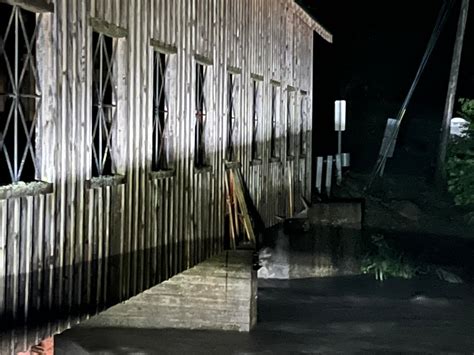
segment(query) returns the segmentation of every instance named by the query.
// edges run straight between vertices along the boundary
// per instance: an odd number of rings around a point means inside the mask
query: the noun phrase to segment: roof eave
[[[333,35],[325,28],[313,17],[302,7],[295,1],[293,1],[295,13],[296,14],[304,21],[309,25],[311,29],[317,33],[325,40],[330,43],[333,43]]]

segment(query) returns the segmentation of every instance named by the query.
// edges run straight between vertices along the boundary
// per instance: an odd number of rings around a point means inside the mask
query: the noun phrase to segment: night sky
[[[344,137],[345,142],[344,149],[352,153],[355,170],[370,170],[376,157],[387,118],[396,116],[414,77],[426,47],[442,4],[442,0],[362,1],[336,0],[323,0],[315,1],[303,0],[303,4],[321,24],[334,34],[334,45],[329,45],[316,37],[315,56],[315,145],[317,154],[330,154],[332,148],[327,148],[327,136],[317,133],[327,130],[332,124],[332,102],[336,99],[347,99],[349,104],[348,131]],[[456,1],[410,105],[402,127],[395,157],[389,164],[392,172],[420,175],[431,175],[445,99],[459,11],[460,1]],[[471,4],[463,55],[458,94],[459,97],[474,97],[474,51],[472,45],[474,37],[473,8]]]

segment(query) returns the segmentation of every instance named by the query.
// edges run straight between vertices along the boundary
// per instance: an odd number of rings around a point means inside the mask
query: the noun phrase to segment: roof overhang
[[[297,14],[311,29],[317,33],[324,39],[329,43],[333,43],[333,35],[326,29],[313,17],[302,7],[294,0],[293,3],[295,14]]]

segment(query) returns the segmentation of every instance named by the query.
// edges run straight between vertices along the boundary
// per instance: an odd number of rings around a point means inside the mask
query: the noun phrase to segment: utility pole
[[[442,124],[440,134],[436,167],[436,172],[435,179],[439,188],[444,188],[446,180],[446,174],[445,163],[450,135],[450,122],[453,115],[459,74],[464,37],[467,21],[470,0],[462,0],[454,49],[447,95]]]

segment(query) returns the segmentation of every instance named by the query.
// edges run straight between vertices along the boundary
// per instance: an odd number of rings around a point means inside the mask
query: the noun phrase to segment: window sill
[[[194,166],[194,173],[197,174],[201,174],[212,173],[213,169],[212,166],[208,165],[207,166],[203,166],[199,167]]]
[[[159,180],[164,179],[171,178],[175,177],[176,173],[175,169],[162,169],[164,170],[151,171],[148,176],[150,180]]]
[[[263,163],[261,159],[253,159],[252,161],[251,159],[250,166],[259,166],[263,164],[261,163]]]
[[[41,181],[35,181],[27,183],[23,182],[20,182],[4,186],[0,186],[0,200],[4,200],[8,199],[25,197],[41,195],[45,195],[53,192],[53,184]]]
[[[287,156],[286,159],[288,161],[294,161],[295,159],[295,157],[293,156]]]
[[[25,1],[26,0],[21,1],[15,0],[17,1],[10,1],[11,5],[15,5],[20,7],[25,10],[36,13],[54,13],[54,4],[45,0]]]
[[[227,170],[234,169],[240,169],[241,167],[241,163],[237,161],[226,161],[225,163],[225,167]]]
[[[272,163],[281,163],[281,158],[277,157],[273,157],[271,158],[270,158],[269,162]]]
[[[86,188],[89,189],[97,189],[105,187],[116,186],[118,186],[126,183],[126,177],[122,175],[103,175],[105,176],[95,177],[91,178],[91,179],[86,181]]]

